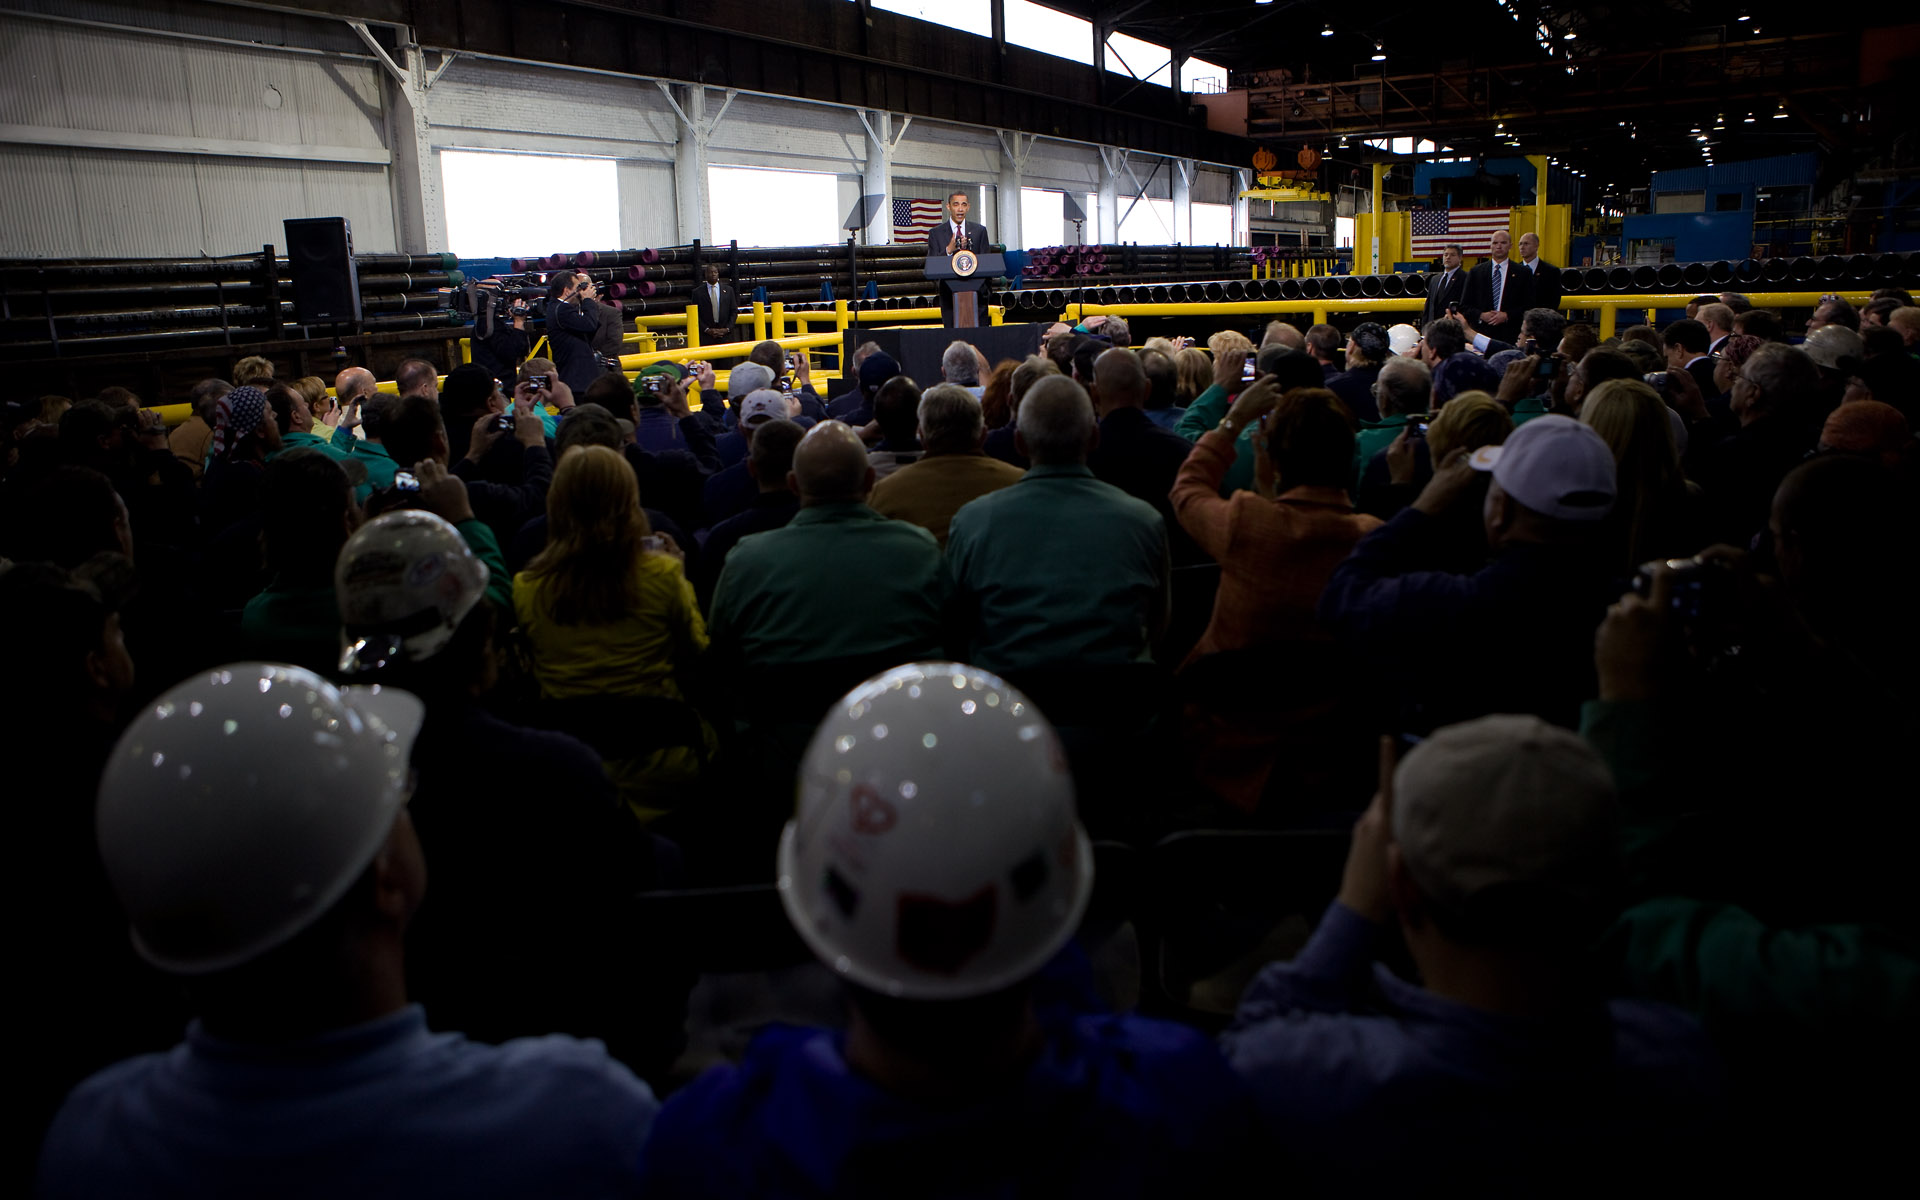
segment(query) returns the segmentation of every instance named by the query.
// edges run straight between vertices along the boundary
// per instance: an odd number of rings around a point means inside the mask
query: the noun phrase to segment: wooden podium
[[[1001,253],[960,250],[951,254],[933,253],[926,259],[925,274],[929,282],[946,283],[954,295],[954,328],[975,328],[979,326],[978,294],[990,279],[1003,274],[1005,270],[1004,258]]]

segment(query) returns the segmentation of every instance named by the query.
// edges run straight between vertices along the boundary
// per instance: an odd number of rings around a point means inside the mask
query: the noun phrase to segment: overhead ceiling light
[[[1773,114],[1773,119],[1785,119],[1789,114],[1783,109]]]
[[[1327,23],[1322,30],[1320,36],[1325,37],[1330,37],[1334,36],[1334,31],[1331,25]]]
[[[1572,40],[1576,40],[1577,35],[1574,31],[1569,31],[1563,35],[1563,40],[1571,41]]]
[[[1750,15],[1743,11],[1736,18],[1737,21],[1742,22],[1746,22],[1750,20]]]
[[[1755,123],[1756,119],[1752,114],[1745,117],[1743,123]]]
[[[1382,62],[1386,60],[1386,56],[1381,43],[1376,42],[1375,47],[1375,52],[1371,57],[1371,61],[1378,62]]]

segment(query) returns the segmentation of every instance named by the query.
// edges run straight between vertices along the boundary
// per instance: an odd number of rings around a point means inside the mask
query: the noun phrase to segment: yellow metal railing
[[[1425,297],[1361,298],[1114,304],[1077,304],[1065,306],[1066,319],[1076,322],[1094,314],[1128,317],[1228,316],[1311,313],[1315,323],[1326,323],[1331,313],[1388,313],[1424,311]],[[1604,339],[1615,335],[1619,309],[1644,310],[1648,324],[1653,322],[1655,312],[1662,309],[1684,309],[1700,292],[1635,295],[1579,295],[1563,298],[1562,311],[1599,310],[1599,335]],[[1857,306],[1864,304],[1872,293],[1865,290],[1831,290],[1823,291],[1746,293],[1750,302],[1757,308],[1814,307],[1825,295],[1837,295]]]

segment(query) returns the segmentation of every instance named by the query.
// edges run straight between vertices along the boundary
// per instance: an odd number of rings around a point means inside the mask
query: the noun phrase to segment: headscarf
[[[212,457],[223,458],[259,426],[265,414],[267,401],[264,391],[252,386],[242,386],[230,390],[216,402],[212,446]]]

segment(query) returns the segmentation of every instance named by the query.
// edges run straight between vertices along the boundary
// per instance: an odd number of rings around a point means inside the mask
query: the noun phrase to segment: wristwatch
[[[1231,424],[1230,414],[1224,415],[1216,427],[1218,431],[1226,432],[1230,438],[1237,438],[1239,430]]]

